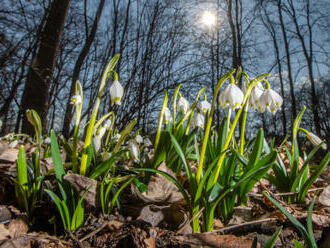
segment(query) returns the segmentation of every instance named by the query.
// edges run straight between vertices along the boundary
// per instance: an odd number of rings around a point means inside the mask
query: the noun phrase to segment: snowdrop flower
[[[197,104],[197,107],[200,113],[205,114],[209,111],[211,110],[211,104],[206,100],[202,101]]]
[[[121,105],[121,99],[123,95],[124,91],[123,87],[122,86],[118,80],[115,80],[112,84],[110,88],[110,93],[111,105],[115,104],[117,105]]]
[[[165,124],[167,124],[172,121],[172,115],[170,110],[168,109],[170,108],[165,107],[164,112],[164,120]]]
[[[194,118],[193,121],[193,126],[195,127],[199,127],[203,129],[204,129],[204,125],[205,119],[204,115],[200,113],[197,113]]]
[[[143,139],[141,135],[137,134],[139,135],[136,135],[135,139],[138,144],[139,144],[143,143]]]
[[[15,148],[17,146],[18,142],[19,141],[16,140],[12,141],[9,145],[10,148]]]
[[[260,97],[258,101],[258,109],[260,112],[264,112],[266,108],[269,112],[270,112],[274,114],[276,113],[276,111],[281,109],[281,106],[283,102],[283,100],[282,98],[278,93],[271,89],[266,89]]]
[[[50,137],[48,137],[44,139],[44,143],[46,144],[50,144],[51,142],[51,141]]]
[[[139,155],[140,153],[138,145],[136,141],[137,140],[132,139],[128,141],[128,145],[130,153],[135,162],[138,162],[139,160]]]
[[[109,118],[105,123],[104,127],[107,129],[110,129],[111,125],[111,121]]]
[[[311,132],[308,132],[307,135],[308,140],[315,146],[317,146],[321,144],[323,142],[318,136]],[[322,146],[323,149],[327,149],[327,146],[324,142]]]
[[[261,83],[259,82],[256,87],[253,88],[251,92],[250,99],[250,105],[253,109],[257,109],[258,103],[260,98],[264,91],[264,89]]]
[[[116,142],[117,141],[120,139],[121,135],[122,134],[118,133],[114,135],[113,138]]]
[[[70,103],[74,105],[77,105],[82,103],[82,99],[80,95],[74,95],[73,97],[72,95],[71,102]]]
[[[186,113],[188,111],[189,107],[189,103],[185,98],[181,96],[179,99],[177,106],[178,110],[179,111],[183,111],[181,112]]]
[[[240,88],[236,86],[237,85],[231,83],[225,88],[223,92],[220,93],[219,98],[219,103],[224,109],[227,105],[228,106],[233,109],[237,109],[240,108],[244,98],[244,95]]]
[[[152,146],[152,143],[149,138],[145,138],[144,140],[144,144],[147,148],[148,147]]]
[[[93,139],[94,143],[94,147],[97,152],[98,152],[101,146],[101,142],[104,135],[106,131],[106,127],[102,126],[104,127],[102,127],[96,131],[96,134],[95,134]]]

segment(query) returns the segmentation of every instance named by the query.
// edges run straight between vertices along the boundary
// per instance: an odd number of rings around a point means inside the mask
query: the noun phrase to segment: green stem
[[[215,107],[219,90],[222,85],[235,70],[233,69],[232,71],[224,75],[218,82],[214,91],[214,92],[211,105],[211,109],[210,113],[206,127],[201,151],[200,156],[199,162],[197,170],[196,179],[197,183],[199,183],[201,178],[202,171],[204,159],[206,151],[208,141],[210,133],[212,123],[212,119],[214,112]]]
[[[242,156],[244,152],[245,138],[245,131],[246,123],[248,108],[248,102],[247,102],[244,107],[243,115],[242,120],[241,130],[240,139],[240,153]],[[248,100],[249,102],[249,99]]]
[[[97,116],[100,103],[101,99],[101,97],[97,97],[94,107],[90,122],[88,127],[84,145],[83,153],[81,162],[80,173],[81,175],[85,175],[86,173],[88,156],[87,151],[87,147],[91,144],[91,140],[93,133],[94,126]]]
[[[76,124],[74,128],[73,141],[72,158],[72,169],[73,173],[77,173],[78,171],[78,139],[79,127],[79,123],[78,125]]]
[[[158,127],[155,140],[154,150],[154,154],[156,154],[156,153],[160,139],[162,126],[164,115],[165,108],[167,107],[168,99],[167,91],[165,89],[164,94],[165,92],[164,99],[161,111],[159,117],[158,123]]]
[[[226,153],[223,151],[226,151],[231,141],[232,135],[234,134],[235,128],[237,124],[243,110],[243,108],[240,108],[236,115],[233,123],[228,136],[227,135],[226,141],[224,146],[220,157],[217,163],[217,168],[216,173],[214,179],[213,185],[215,185],[218,179],[220,172],[222,164],[224,160]],[[245,105],[249,99],[251,92],[252,88],[256,86],[258,82],[264,79],[264,76],[266,76],[269,74],[263,74],[253,79],[247,90],[242,103],[242,106],[246,106]]]

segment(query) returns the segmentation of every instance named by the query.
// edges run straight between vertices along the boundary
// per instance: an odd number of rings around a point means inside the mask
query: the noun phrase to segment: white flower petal
[[[110,94],[111,104],[121,105],[121,101],[124,91],[124,90],[119,81],[117,80],[115,80],[112,84],[110,88]]]
[[[200,113],[205,114],[209,111],[211,110],[211,104],[207,101],[206,100],[199,102],[197,105],[197,107]]]
[[[189,107],[189,103],[185,98],[181,96],[178,101],[177,106],[178,111],[183,111],[181,112],[186,113],[188,111]]]

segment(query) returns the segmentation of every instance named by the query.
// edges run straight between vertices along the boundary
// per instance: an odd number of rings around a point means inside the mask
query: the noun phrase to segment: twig
[[[179,234],[181,231],[182,233],[182,231],[186,225],[191,223],[193,220],[201,215],[205,208],[203,206],[200,211],[187,222],[185,222],[181,228],[175,233]]]
[[[300,192],[286,192],[288,193],[283,193],[271,194],[276,197],[279,196],[289,196],[298,194]],[[259,197],[263,197],[263,195],[261,194],[248,193],[245,195],[250,196]],[[307,192],[312,192],[320,190],[322,190],[325,188],[323,187],[319,188],[316,188],[308,190]]]
[[[87,235],[78,241],[82,242],[87,239],[95,235],[103,229],[108,225],[108,222],[105,223],[100,227]]]
[[[76,242],[79,248],[84,248],[84,246],[79,239],[72,234],[72,232],[68,231],[68,233],[73,240],[74,241]]]
[[[267,222],[275,221],[278,219],[274,218],[267,218],[269,219],[265,219],[253,221],[244,223],[231,226],[222,228],[220,229],[214,230],[208,233],[212,233],[223,232],[228,231],[243,227],[256,224]]]

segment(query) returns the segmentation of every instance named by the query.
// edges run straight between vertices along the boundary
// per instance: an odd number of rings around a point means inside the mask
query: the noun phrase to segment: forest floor
[[[85,219],[84,225],[73,232],[64,232],[53,217],[60,218],[54,205],[50,201],[38,203],[35,209],[33,218],[28,220],[25,214],[20,211],[16,203],[14,184],[12,178],[16,176],[16,162],[18,149],[1,144],[0,149],[0,248],[53,247],[143,247],[147,248],[170,247],[251,247],[256,236],[258,243],[256,247],[262,247],[280,225],[284,227],[275,244],[276,247],[294,247],[293,239],[303,240],[298,231],[284,215],[261,194],[266,191],[275,198],[297,219],[306,227],[307,207],[317,192],[318,196],[314,206],[312,218],[314,235],[320,248],[330,248],[330,170],[329,165],[310,189],[304,204],[287,204],[285,200],[290,194],[281,194],[275,191],[266,180],[262,180],[255,186],[250,194],[247,206],[236,207],[234,215],[229,222],[225,224],[216,218],[213,232],[193,233],[190,225],[192,220],[188,216],[188,210],[185,202],[172,184],[160,175],[155,176],[151,181],[149,187],[151,192],[144,196],[132,187],[125,190],[121,196],[121,207],[108,216],[98,215],[96,209],[86,203],[88,215]],[[43,164],[47,167],[47,160]],[[167,192],[163,193],[166,187]]]

